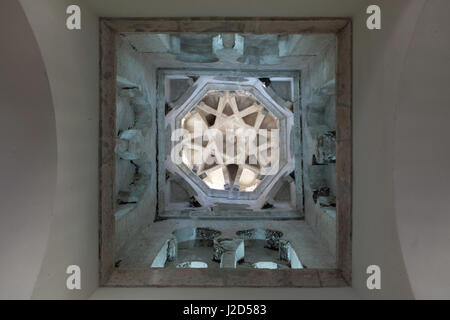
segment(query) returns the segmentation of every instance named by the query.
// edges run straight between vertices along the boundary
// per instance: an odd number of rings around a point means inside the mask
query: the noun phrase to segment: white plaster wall
[[[239,0],[217,1],[213,2],[206,0],[192,0],[188,1],[172,0],[159,1],[137,0],[129,0],[125,6],[122,0],[85,0],[97,14],[107,17],[169,17],[230,16],[253,17],[264,16],[317,17],[334,17],[339,16],[346,17],[353,16],[356,10],[361,7],[361,0],[284,0],[275,2],[268,0],[247,0],[243,1]]]
[[[14,0],[1,0],[0,5],[0,37],[1,41],[0,58],[0,218],[0,299],[30,299],[45,252],[53,209],[56,183],[56,135],[55,118],[49,84],[45,72],[45,67],[33,32],[19,3]]]
[[[372,297],[361,285],[364,275],[357,272],[367,263],[381,264],[383,272],[383,290],[375,296],[402,297],[409,291],[417,298],[450,298],[450,292],[450,258],[449,249],[450,207],[447,201],[450,189],[448,161],[449,155],[446,125],[450,119],[449,106],[450,98],[448,88],[449,78],[450,44],[448,36],[449,24],[448,18],[449,2],[437,0],[411,0],[407,1],[380,1],[382,12],[382,30],[373,32],[363,28],[355,28],[354,137],[355,141],[354,194],[354,238],[354,251],[361,253],[361,259],[354,259],[355,283],[359,291],[366,297]],[[366,16],[362,14],[356,16],[355,27],[364,23]]]
[[[413,298],[402,257],[395,215],[395,205],[393,169],[394,112],[401,70],[411,36],[424,2],[420,0],[380,2],[382,10],[382,30],[372,31],[365,28],[367,16],[363,10],[354,18],[354,114],[353,119],[354,137],[353,242],[354,257],[353,262],[353,275],[355,288],[364,298]],[[365,286],[366,267],[372,264],[380,265],[382,272],[382,291],[368,291]]]
[[[450,204],[449,200],[450,190],[450,149],[448,124],[450,120],[450,39],[448,33],[450,29],[450,0],[433,0],[425,3],[418,19],[416,27],[411,37],[400,75],[398,91],[396,97],[394,143],[394,187],[396,212],[398,229],[404,259],[413,291],[417,298],[450,299]]]
[[[43,57],[52,95],[56,121],[57,151],[56,197],[53,205],[53,215],[50,225],[47,246],[40,272],[34,287],[33,298],[87,298],[98,285],[98,103],[98,19],[83,7],[82,18],[82,31],[68,31],[65,25],[66,9],[69,4],[79,4],[79,1],[59,0],[24,0],[20,2],[32,27]],[[72,264],[80,265],[82,273],[82,290],[70,291],[66,289],[66,267]]]

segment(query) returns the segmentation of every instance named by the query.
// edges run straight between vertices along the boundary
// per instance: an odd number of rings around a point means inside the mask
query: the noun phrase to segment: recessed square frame
[[[350,18],[241,18],[100,18],[100,58],[99,175],[99,286],[120,287],[307,287],[340,287],[351,286],[352,272],[352,22]],[[269,34],[334,33],[337,37],[337,70],[336,79],[337,85],[336,108],[337,130],[336,163],[337,185],[337,269],[262,270],[224,269],[219,271],[211,269],[161,269],[119,270],[114,267],[114,209],[115,146],[116,72],[116,35],[121,32],[170,33],[236,33]]]
[[[216,80],[222,78],[229,80],[241,78],[288,78],[293,80],[293,96],[298,98],[293,102],[294,120],[293,130],[295,135],[291,140],[288,136],[288,143],[292,143],[294,147],[295,168],[295,176],[300,178],[295,180],[296,188],[296,209],[274,210],[269,209],[252,212],[241,212],[233,210],[227,211],[226,214],[217,214],[213,216],[206,210],[196,210],[191,213],[178,210],[166,210],[163,205],[158,206],[157,219],[172,218],[221,219],[274,219],[283,220],[304,218],[303,211],[303,191],[301,133],[301,122],[300,93],[300,71],[245,70],[245,71],[236,70],[208,69],[191,69],[187,70],[177,69],[159,69],[157,72],[157,81],[158,153],[158,186],[157,190],[165,190],[165,181],[166,169],[164,165],[165,161],[167,135],[165,125],[165,89],[166,77],[173,77],[178,78],[182,76],[191,77],[213,76]],[[193,92],[196,88],[194,83],[182,96],[178,101],[183,101],[190,97]],[[279,97],[273,92],[266,90],[265,94],[280,105],[282,104]],[[158,194],[158,203],[165,204],[165,195],[163,191]],[[223,85],[219,86],[224,90],[230,90],[234,85]],[[207,85],[200,90],[205,93],[211,89]],[[263,180],[260,187],[266,187],[268,180]],[[255,95],[254,88],[247,89]],[[188,175],[194,175],[194,173],[184,172]],[[263,98],[261,102],[265,103],[267,99]],[[245,85],[241,85],[240,88],[245,88]],[[246,197],[250,198],[251,194]]]

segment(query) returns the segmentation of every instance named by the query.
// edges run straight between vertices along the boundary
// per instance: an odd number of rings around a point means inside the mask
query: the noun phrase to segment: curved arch
[[[57,153],[55,116],[50,89],[43,60],[31,27],[19,2],[14,0],[2,0],[0,6],[0,32],[3,45],[0,51],[0,82],[0,102],[2,113],[0,120],[0,133],[2,137],[2,155],[0,162],[2,169],[2,177],[0,181],[0,201],[2,205],[0,221],[0,271],[0,298],[30,298],[42,264],[48,238],[55,194],[56,184]]]
[[[396,199],[396,213],[399,236],[404,259],[411,285],[416,298],[448,298],[450,293],[450,278],[448,274],[450,267],[450,257],[448,246],[450,242],[450,236],[448,230],[450,226],[450,203],[448,199],[450,192],[450,173],[449,166],[450,150],[448,142],[448,124],[450,120],[450,92],[448,88],[450,77],[448,67],[450,55],[450,43],[448,39],[450,2],[443,0],[433,0],[426,3],[420,15],[406,55],[400,80],[394,128],[395,147],[394,152],[394,184]]]

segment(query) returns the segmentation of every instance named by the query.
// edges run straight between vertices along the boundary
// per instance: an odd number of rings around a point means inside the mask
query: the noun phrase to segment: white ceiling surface
[[[349,17],[353,16],[360,10],[364,10],[365,1],[357,0],[274,0],[246,0],[244,4],[242,0],[215,1],[205,0],[166,0],[162,1],[136,0],[84,0],[85,3],[90,6],[93,11],[100,16],[109,17],[167,17],[169,12],[171,17],[196,17],[207,16],[262,17],[266,16],[303,17]]]

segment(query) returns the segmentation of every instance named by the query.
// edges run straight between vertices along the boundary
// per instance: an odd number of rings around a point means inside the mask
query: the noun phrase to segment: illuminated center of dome
[[[211,189],[251,192],[257,187],[264,177],[265,169],[274,165],[278,161],[279,149],[278,131],[279,127],[279,120],[248,91],[209,91],[194,109],[183,118],[181,123],[182,127],[188,134],[188,138],[183,140],[182,153],[182,162],[202,179]]]

